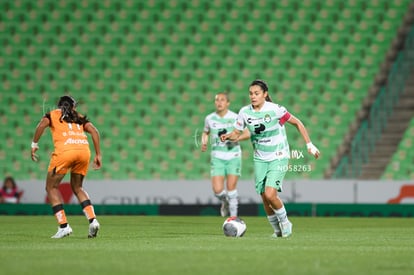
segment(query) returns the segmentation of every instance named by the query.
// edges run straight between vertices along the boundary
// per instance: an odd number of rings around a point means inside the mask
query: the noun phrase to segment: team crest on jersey
[[[269,123],[271,120],[271,118],[269,114],[266,114],[264,118],[264,122]]]

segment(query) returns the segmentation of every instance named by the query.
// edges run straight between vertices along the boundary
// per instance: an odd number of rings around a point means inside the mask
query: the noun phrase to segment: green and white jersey
[[[229,110],[222,118],[215,112],[212,113],[206,116],[203,132],[208,133],[210,137],[211,151],[211,157],[227,160],[232,159],[237,157],[241,157],[241,150],[240,146],[238,142],[234,142],[228,141],[222,142],[220,139],[220,135],[232,132],[234,128],[234,124],[237,118],[237,114]]]
[[[251,105],[247,105],[241,109],[238,115],[238,118],[234,126],[237,130],[242,131],[247,127],[250,133],[254,151],[254,160],[271,161],[281,159],[289,158],[290,154],[288,141],[284,124],[291,116],[285,107],[279,105],[271,102],[266,101],[260,111],[255,111]]]

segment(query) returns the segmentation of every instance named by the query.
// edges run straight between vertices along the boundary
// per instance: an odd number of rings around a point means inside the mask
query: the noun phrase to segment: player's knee
[[[83,190],[82,186],[76,184],[72,184],[71,187],[73,192],[76,196],[83,191]]]
[[[55,185],[51,184],[47,183],[49,184],[46,184],[45,189],[47,193],[48,193],[54,190],[58,190],[59,189],[58,186],[60,185]]]
[[[278,198],[278,194],[275,189],[271,188],[266,188],[265,192],[264,193],[264,197],[267,201],[271,201],[275,199],[276,198]]]

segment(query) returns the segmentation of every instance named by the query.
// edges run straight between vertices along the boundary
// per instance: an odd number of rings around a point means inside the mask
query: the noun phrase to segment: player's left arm
[[[100,144],[100,135],[98,129],[89,121],[84,124],[84,130],[90,134],[91,135],[95,150],[95,155],[93,163],[94,163],[94,168],[97,169],[101,168],[102,164],[102,160]]]
[[[303,123],[301,122],[302,121],[293,115],[291,113],[290,116],[286,121],[287,122],[290,124],[291,124],[296,127],[302,136],[305,142],[309,153],[313,155],[316,158],[318,158],[320,154],[320,153],[316,146],[312,143],[307,130]]]
[[[249,132],[248,128],[245,128],[242,133],[238,136],[236,141],[241,141],[246,140],[250,138],[250,130]]]

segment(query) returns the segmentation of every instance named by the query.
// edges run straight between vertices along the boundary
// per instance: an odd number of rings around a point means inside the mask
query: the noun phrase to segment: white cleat
[[[278,226],[274,233],[272,234],[272,238],[275,238],[282,237],[282,232],[280,228],[280,224],[278,224]]]
[[[69,225],[69,224],[64,228],[60,228],[59,226],[57,233],[50,238],[60,239],[58,238],[63,238],[70,235],[70,233],[71,235],[73,231],[72,229]]]
[[[100,225],[98,221],[96,220],[98,219],[94,219],[92,223],[89,224],[89,229],[88,238],[94,238],[96,237],[98,232],[100,228]]]
[[[284,238],[288,237],[292,235],[292,223],[289,221],[287,221],[283,223],[279,223],[281,230],[281,237]]]

